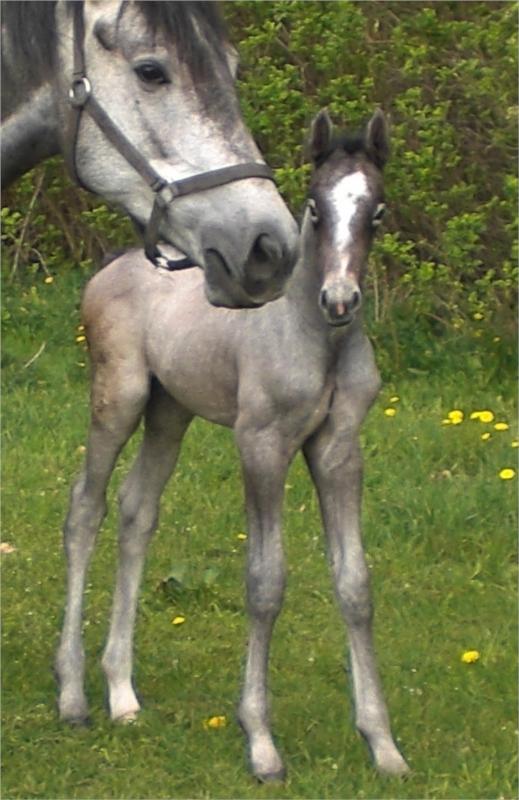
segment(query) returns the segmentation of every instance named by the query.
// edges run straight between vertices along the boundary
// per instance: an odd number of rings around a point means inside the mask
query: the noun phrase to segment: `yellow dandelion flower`
[[[78,334],[85,331],[85,326],[83,324],[79,324],[77,327]]]
[[[243,533],[238,533],[236,538],[240,540],[246,540],[247,538],[247,534]]]
[[[46,284],[52,284],[54,281],[54,277],[49,275],[45,277],[44,282]]]
[[[491,434],[488,432],[484,432],[486,433],[481,434],[481,438],[483,441],[487,441],[491,438]]]
[[[499,478],[503,480],[509,480],[514,478],[516,474],[516,471],[512,468],[503,468],[499,473]]]
[[[185,623],[186,619],[183,615],[179,615],[175,617],[174,617],[171,624],[176,625],[176,626],[181,625]]]
[[[480,321],[484,319],[484,315],[480,312],[475,312],[473,315],[473,319],[477,321]]]
[[[86,341],[86,336],[82,334],[81,334],[77,336],[76,337],[76,343],[81,343]]]
[[[512,440],[511,445],[511,447],[515,448],[519,447],[519,440],[515,439],[516,440]]]
[[[495,417],[492,411],[488,410],[483,410],[479,411],[475,411],[470,414],[470,420],[478,420],[484,423],[489,423],[493,421]]]
[[[497,431],[505,431],[509,429],[509,425],[505,422],[498,422],[494,425],[494,429]]]
[[[390,403],[394,403],[399,402],[400,399],[399,396],[393,395],[395,396],[390,397],[389,400]]]
[[[455,425],[463,423],[464,418],[464,414],[462,410],[458,409],[455,409],[447,413],[447,417],[451,422],[451,424]]]
[[[451,425],[452,423],[453,422],[449,419],[443,419],[441,423],[443,425]]]
[[[497,343],[501,341],[501,337],[499,336],[495,336],[492,341],[494,342],[492,343]]]
[[[214,716],[209,718],[203,722],[203,726],[206,730],[209,729],[219,729],[225,727],[227,723],[227,718],[223,715]]]
[[[388,417],[393,417],[396,415],[397,411],[395,408],[389,407],[385,409],[384,410],[384,414]]]
[[[476,650],[470,650],[464,652],[461,656],[461,662],[468,664],[474,663],[480,659],[480,653]]]

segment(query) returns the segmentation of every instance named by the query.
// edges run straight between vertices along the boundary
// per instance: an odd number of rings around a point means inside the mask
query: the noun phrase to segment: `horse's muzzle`
[[[204,262],[206,278],[206,296],[211,304],[232,308],[247,308],[258,307],[281,296],[297,259],[298,249],[298,240],[296,232],[293,236],[284,236],[274,231],[263,231],[256,236],[242,266],[233,250],[230,238],[223,242],[217,238],[216,246],[205,248],[204,253]]]

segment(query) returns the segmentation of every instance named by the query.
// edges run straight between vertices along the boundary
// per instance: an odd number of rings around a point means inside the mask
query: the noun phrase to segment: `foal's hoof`
[[[409,766],[403,757],[397,752],[393,754],[388,754],[377,761],[376,766],[379,773],[386,776],[395,777],[405,777],[409,775],[411,771]]]
[[[255,776],[258,781],[263,784],[272,783],[280,783],[285,781],[286,775],[286,771],[284,767],[283,767],[275,771],[262,773],[263,772],[254,772]]]
[[[139,713],[138,711],[130,711],[116,718],[115,717],[113,721],[118,724],[123,725],[130,725],[136,723],[138,719]]]
[[[60,722],[74,728],[89,727],[91,724],[91,719],[87,711],[83,713],[72,713],[60,712]]]
[[[88,708],[86,701],[77,703],[75,703],[65,701],[59,703],[59,716],[60,722],[64,723],[73,727],[85,727],[89,726],[91,722]]]

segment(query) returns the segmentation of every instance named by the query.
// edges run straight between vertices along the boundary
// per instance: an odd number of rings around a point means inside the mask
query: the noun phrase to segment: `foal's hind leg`
[[[68,514],[64,528],[64,544],[67,561],[67,595],[64,620],[55,666],[59,684],[59,709],[61,719],[80,723],[88,717],[88,708],[83,686],[84,676],[84,654],[81,632],[83,595],[87,569],[94,546],[96,535],[106,512],[105,491],[118,454],[137,426],[148,394],[148,377],[141,364],[126,362],[126,370],[108,360],[96,366],[92,387],[92,417],[88,440],[85,465],[72,490]]]
[[[132,683],[132,665],[133,635],[139,588],[147,546],[157,525],[160,496],[166,483],[174,468],[179,452],[182,439],[192,416],[172,400],[158,384],[154,384],[150,400],[146,409],[144,438],[137,458],[120,491],[119,563],[109,636],[102,661],[108,684],[110,713],[113,720],[130,721],[135,718],[140,708]]]
[[[363,551],[360,526],[360,513],[362,478],[362,462],[358,438],[358,427],[370,403],[370,386],[345,395],[337,390],[329,417],[320,430],[305,444],[304,453],[317,489],[328,543],[329,555],[339,603],[348,628],[350,646],[357,729],[368,742],[377,768],[382,772],[393,775],[404,774],[408,768],[392,737],[388,714],[376,665],[372,636],[372,607],[369,584],[369,574]]]

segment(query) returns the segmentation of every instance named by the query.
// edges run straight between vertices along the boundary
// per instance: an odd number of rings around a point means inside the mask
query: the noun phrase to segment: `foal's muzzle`
[[[353,319],[356,313],[361,306],[362,298],[361,292],[356,282],[348,281],[347,282],[334,284],[323,288],[320,293],[319,303],[328,324],[336,327],[348,325]]]

